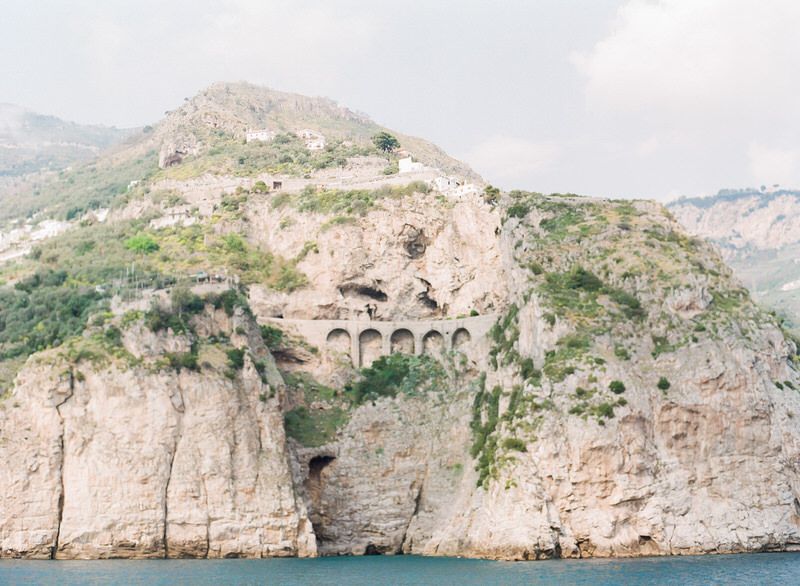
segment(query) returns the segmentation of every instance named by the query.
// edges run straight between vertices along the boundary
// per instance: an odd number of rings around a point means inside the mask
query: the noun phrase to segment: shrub
[[[172,291],[170,296],[172,311],[179,314],[185,313],[192,314],[196,314],[202,312],[205,305],[202,299],[197,295],[193,293],[186,287],[175,287]]]
[[[524,381],[535,381],[541,377],[541,371],[535,368],[532,358],[524,358],[520,364],[520,375]]]
[[[527,216],[531,209],[529,204],[525,202],[516,202],[508,207],[507,213],[508,217],[513,218],[517,218],[521,219]]]
[[[159,250],[159,245],[149,234],[141,233],[130,238],[125,241],[125,247],[133,252],[143,254],[149,254]]]
[[[232,348],[226,352],[229,367],[234,370],[239,370],[243,368],[244,364],[244,360],[245,350],[238,348]]]
[[[183,369],[195,371],[199,371],[198,359],[198,355],[193,349],[193,351],[181,353],[166,353],[165,356],[170,366],[179,372]]]
[[[572,289],[579,289],[591,292],[599,291],[603,286],[602,282],[597,276],[581,267],[576,267],[569,273],[567,281],[567,286]]]
[[[609,419],[614,417],[614,407],[612,404],[605,402],[598,404],[595,410],[597,416],[601,418],[605,418]]]
[[[361,379],[346,386],[346,391],[352,402],[356,405],[383,397],[395,397],[399,392],[409,393],[435,386],[444,376],[444,372],[441,366],[435,360],[428,356],[415,356],[398,353],[378,358],[370,367],[361,369]]]
[[[269,350],[275,350],[282,347],[284,340],[284,332],[279,328],[269,325],[261,325],[260,329],[262,340]]]
[[[223,309],[229,317],[233,316],[236,308],[239,307],[244,308],[245,312],[249,312],[249,305],[246,298],[240,293],[233,289],[229,289],[218,295],[210,297],[208,299],[215,309]]]
[[[660,377],[657,384],[657,388],[663,391],[665,391],[669,389],[671,385],[667,378],[663,377]]]
[[[502,445],[506,450],[511,450],[521,452],[527,452],[527,448],[525,442],[518,438],[513,437],[509,437],[504,439]]]
[[[299,406],[285,413],[284,419],[287,436],[294,439],[304,446],[309,447],[317,447],[328,443],[334,439],[339,428],[347,422],[347,412],[337,407],[324,410],[310,410],[304,406]]]
[[[540,275],[544,273],[544,269],[540,263],[533,261],[531,261],[528,265],[528,269],[535,275]]]
[[[609,385],[609,389],[612,393],[616,394],[620,394],[626,391],[625,386],[623,382],[618,380],[613,380]]]

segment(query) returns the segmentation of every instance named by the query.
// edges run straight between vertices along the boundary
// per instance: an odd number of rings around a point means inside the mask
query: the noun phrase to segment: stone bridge
[[[497,320],[496,313],[482,316],[440,320],[399,321],[310,320],[267,318],[268,322],[286,329],[294,330],[311,344],[323,348],[328,348],[349,355],[355,367],[369,366],[378,357],[397,352],[412,354],[434,354],[465,347],[483,338]]]

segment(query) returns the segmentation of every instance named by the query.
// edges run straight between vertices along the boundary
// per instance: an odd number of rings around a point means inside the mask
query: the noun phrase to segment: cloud
[[[789,187],[800,185],[800,149],[792,149],[776,148],[753,142],[748,149],[749,165],[753,178],[757,183],[766,185],[779,184]]]
[[[222,64],[231,69],[219,71],[220,75],[254,78],[253,72],[262,71],[262,79],[253,80],[271,84],[286,78],[305,80],[305,90],[310,91],[323,85],[320,81],[336,74],[344,63],[361,53],[368,51],[377,29],[375,21],[350,3],[333,3],[304,0],[274,0],[270,2],[259,0],[227,0],[218,4],[212,4],[204,15],[201,32],[193,31],[191,41],[202,38],[204,43],[196,46],[197,50],[213,63]]]
[[[800,89],[800,52],[796,48],[796,25],[800,20],[800,2],[792,0],[630,0],[619,9],[610,33],[588,52],[572,54],[572,61],[586,78],[586,99],[592,110],[645,114],[651,122],[658,122],[653,116],[661,116],[672,122],[678,119],[695,121],[710,118],[726,118],[746,113],[760,120],[787,117],[798,120],[795,97]]]
[[[489,181],[495,182],[505,187],[513,187],[520,182],[529,180],[537,174],[546,171],[556,162],[561,152],[561,148],[553,143],[541,143],[515,137],[496,135],[476,145],[462,157]]]

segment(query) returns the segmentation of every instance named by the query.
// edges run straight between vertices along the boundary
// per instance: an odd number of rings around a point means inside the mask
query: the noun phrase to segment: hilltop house
[[[398,169],[400,174],[407,173],[424,171],[425,167],[422,163],[413,161],[413,159],[411,156],[407,156],[398,160]]]
[[[305,145],[308,150],[323,150],[326,145],[326,140],[324,135],[311,129],[303,129],[296,132],[297,136],[304,141]]]
[[[472,183],[462,182],[451,176],[439,176],[433,180],[433,186],[436,190],[450,198],[459,200],[463,200],[473,196],[478,196],[481,192],[479,187]]]
[[[276,132],[266,129],[262,129],[260,130],[248,130],[246,133],[246,142],[248,143],[254,141],[268,142],[274,139],[276,135]]]

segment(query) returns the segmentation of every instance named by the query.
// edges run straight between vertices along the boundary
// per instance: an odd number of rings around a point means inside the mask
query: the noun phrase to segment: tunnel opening
[[[335,460],[335,456],[321,455],[310,459],[308,466],[308,475],[305,485],[309,503],[309,517],[318,543],[325,541],[328,537],[325,530],[325,526],[326,512],[324,507],[323,492],[329,466]]]

